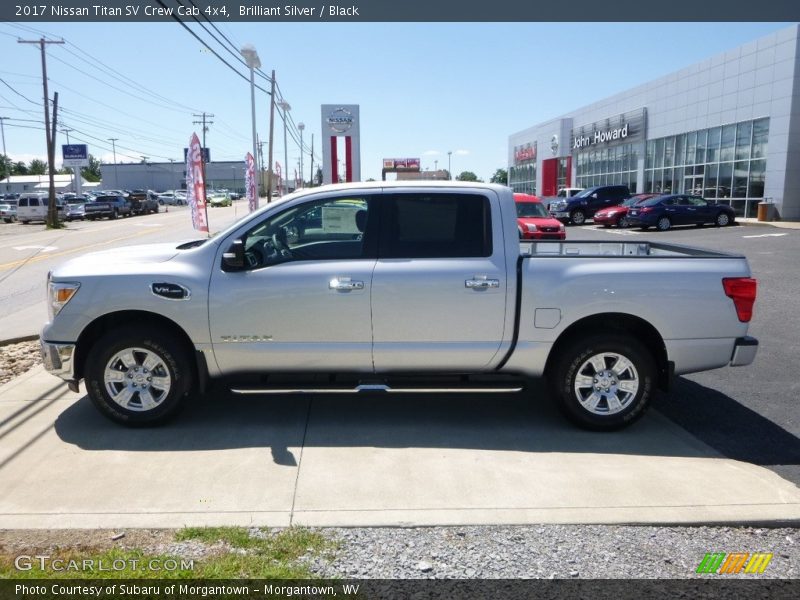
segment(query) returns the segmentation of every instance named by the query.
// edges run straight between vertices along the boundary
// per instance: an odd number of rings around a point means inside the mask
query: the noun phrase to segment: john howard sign
[[[582,150],[595,147],[605,147],[622,143],[634,143],[644,141],[646,126],[646,109],[642,108],[636,111],[626,113],[577,128],[573,128],[571,150]]]

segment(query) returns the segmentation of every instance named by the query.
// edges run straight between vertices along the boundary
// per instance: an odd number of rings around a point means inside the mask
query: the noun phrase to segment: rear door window
[[[489,199],[479,194],[441,194],[410,193],[391,195],[382,202],[379,258],[424,258],[487,257],[492,255],[491,213]]]

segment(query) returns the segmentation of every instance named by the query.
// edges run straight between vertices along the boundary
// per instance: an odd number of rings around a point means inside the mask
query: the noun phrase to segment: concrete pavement
[[[568,523],[723,523],[800,522],[800,489],[765,468],[723,457],[654,411],[628,430],[605,435],[580,431],[567,424],[538,390],[534,402],[523,394],[496,396],[381,396],[238,398],[221,391],[196,400],[175,422],[164,427],[136,430],[121,428],[101,418],[84,395],[72,392],[38,367],[0,388],[0,528],[88,528],[177,527],[188,525],[331,526]]]

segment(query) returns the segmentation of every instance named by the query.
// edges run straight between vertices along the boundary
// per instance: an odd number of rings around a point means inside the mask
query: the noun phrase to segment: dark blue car
[[[722,204],[716,204],[696,196],[677,194],[679,195],[664,195],[653,198],[629,209],[627,217],[630,225],[645,230],[652,226],[661,231],[666,231],[673,226],[684,225],[692,225],[701,226],[707,223],[712,223],[719,227],[730,225],[735,223],[735,212],[730,206]]]

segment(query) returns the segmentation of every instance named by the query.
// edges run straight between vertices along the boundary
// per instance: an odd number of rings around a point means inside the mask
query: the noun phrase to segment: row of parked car
[[[582,190],[567,198],[560,198],[549,203],[549,213],[561,222],[568,224],[582,225],[589,219],[605,227],[637,227],[644,230],[654,227],[660,231],[665,231],[676,225],[697,225],[713,224],[720,227],[735,224],[735,212],[730,206],[713,202],[692,194],[654,194],[650,193],[631,195],[627,186],[613,185],[611,186],[599,186]]]

